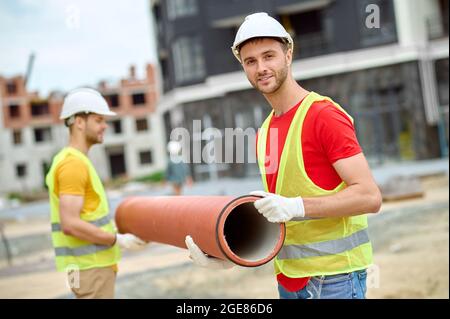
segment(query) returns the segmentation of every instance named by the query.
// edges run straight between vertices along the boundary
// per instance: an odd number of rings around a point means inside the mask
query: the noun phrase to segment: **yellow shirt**
[[[100,198],[93,188],[89,176],[88,166],[80,159],[72,155],[68,155],[63,161],[61,161],[56,169],[55,176],[55,193],[59,196],[63,194],[70,195],[84,196],[84,202],[81,214],[89,214],[89,212],[95,211],[100,203]]]

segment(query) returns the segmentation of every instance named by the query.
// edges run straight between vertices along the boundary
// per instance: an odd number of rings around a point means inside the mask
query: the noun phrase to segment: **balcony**
[[[427,29],[428,39],[431,40],[435,40],[447,37],[449,36],[449,19],[448,15],[444,15],[440,14],[428,18],[427,21]]]
[[[304,58],[322,55],[330,53],[330,36],[327,30],[327,21],[324,17],[324,9],[318,9],[309,11],[283,15],[280,16],[280,21],[292,36],[294,41],[294,59]]]
[[[227,27],[233,25],[239,25],[243,21],[245,16],[256,11],[253,1],[222,0],[216,0],[214,1],[206,1],[206,11],[209,18],[210,23],[214,26],[219,27]],[[265,11],[261,9],[260,11]]]
[[[324,33],[320,31],[318,32],[311,33],[300,35],[294,37],[294,58],[301,58],[299,59],[305,58],[322,55],[326,54],[330,52],[328,42]]]

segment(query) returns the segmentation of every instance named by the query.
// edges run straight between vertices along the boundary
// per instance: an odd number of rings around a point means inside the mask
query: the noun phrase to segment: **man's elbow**
[[[369,194],[367,203],[368,205],[368,209],[367,207],[368,213],[372,213],[374,214],[380,212],[382,203],[382,196],[380,191],[378,187],[375,187],[373,191]]]
[[[69,222],[62,222],[61,225],[61,229],[64,234],[68,236],[74,236],[74,232],[75,233],[73,224]]]

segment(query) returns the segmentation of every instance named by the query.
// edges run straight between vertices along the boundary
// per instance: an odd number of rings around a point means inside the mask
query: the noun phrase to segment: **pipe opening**
[[[225,239],[230,249],[235,255],[244,260],[251,262],[256,262],[266,258],[274,253],[278,242],[280,238],[281,229],[279,223],[270,223],[257,211],[252,202],[247,202],[239,205],[233,209],[227,217],[224,226],[224,233]]]

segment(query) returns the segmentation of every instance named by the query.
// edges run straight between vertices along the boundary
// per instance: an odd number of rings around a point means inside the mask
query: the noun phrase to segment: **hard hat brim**
[[[116,116],[117,114],[116,112],[110,111],[106,111],[108,112],[103,112],[99,113],[95,112],[90,112],[92,113],[100,115],[109,116]]]
[[[77,114],[86,112],[87,113],[91,113],[106,116],[116,116],[117,114],[117,113],[112,111],[98,112],[82,111],[73,114],[67,115],[61,115],[59,119],[62,120],[64,120],[72,116]]]

